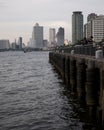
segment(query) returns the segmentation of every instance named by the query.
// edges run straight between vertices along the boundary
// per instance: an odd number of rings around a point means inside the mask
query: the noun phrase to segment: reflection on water
[[[27,53],[19,52],[1,52],[0,55],[0,130],[90,130],[97,127],[94,127],[90,125],[86,122],[86,118],[84,109],[79,106],[77,99],[71,96],[69,91],[65,86],[59,76],[55,71],[53,67],[48,61],[48,52],[31,52]]]

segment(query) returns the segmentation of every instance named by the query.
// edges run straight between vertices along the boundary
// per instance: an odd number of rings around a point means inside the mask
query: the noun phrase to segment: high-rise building
[[[72,18],[72,44],[74,44],[81,40],[82,38],[83,40],[83,16],[81,11],[75,11],[74,13],[73,11]]]
[[[89,21],[84,25],[84,37],[89,38],[92,36],[92,21],[93,20]]]
[[[45,40],[43,40],[43,47],[48,47],[48,42],[45,38]]]
[[[4,40],[0,40],[0,49],[9,49],[10,48],[10,44],[9,40],[8,40],[2,39]]]
[[[43,46],[43,26],[39,26],[39,24],[37,22],[33,28],[32,37],[32,43],[34,47],[35,48],[42,48]]]
[[[90,14],[89,14],[87,18],[87,22],[84,26],[84,37],[89,38],[93,35],[92,32],[92,30],[93,26],[92,21],[97,18],[97,14],[93,13],[92,13]]]
[[[88,20],[88,22],[86,24],[86,31],[85,29],[86,33],[86,38],[91,38],[89,37],[93,36],[93,40],[96,42],[98,42],[102,41],[103,38],[104,40],[104,15],[99,15],[99,16],[93,13],[92,13],[90,14],[89,14],[87,18]]]
[[[64,44],[64,28],[60,27],[58,30],[57,35],[56,33],[57,45],[59,46],[63,46]]]
[[[56,43],[55,39],[56,33],[54,28],[50,28],[49,31],[49,46],[54,46]]]
[[[15,41],[11,43],[11,48],[15,50],[16,48],[16,38]]]
[[[87,18],[87,22],[93,20],[97,17],[97,14],[93,13],[89,14]]]
[[[18,41],[19,50],[22,50],[22,37],[20,37],[19,36]]]
[[[92,21],[92,26],[93,24],[92,31],[92,35],[95,42],[99,42],[103,40],[101,39],[104,39],[104,15],[99,15],[97,18]]]

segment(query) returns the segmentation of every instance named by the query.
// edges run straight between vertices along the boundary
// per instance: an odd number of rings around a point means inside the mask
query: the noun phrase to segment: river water
[[[0,130],[84,130],[84,126],[86,123],[80,119],[79,114],[75,107],[76,105],[78,109],[78,105],[76,101],[70,97],[70,93],[66,88],[58,74],[55,71],[53,67],[49,62],[49,52],[42,52],[36,51],[38,52],[30,52],[26,53],[20,52],[0,52]]]

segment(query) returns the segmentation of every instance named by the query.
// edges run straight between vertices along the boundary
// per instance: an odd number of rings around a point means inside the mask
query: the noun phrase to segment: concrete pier
[[[82,104],[86,104],[85,97],[86,92],[85,91],[86,75],[86,68],[85,61],[86,60],[82,59],[78,61],[77,64],[77,91],[79,100]]]
[[[86,107],[87,105],[89,111],[89,115],[93,121],[98,122],[103,125],[104,125],[104,59],[102,58],[97,59],[93,56],[88,56],[77,54],[62,53],[50,52],[49,55],[49,59],[50,63],[52,63],[61,76],[63,80],[66,84],[70,90],[72,94],[76,94],[78,97],[80,103],[86,104]]]

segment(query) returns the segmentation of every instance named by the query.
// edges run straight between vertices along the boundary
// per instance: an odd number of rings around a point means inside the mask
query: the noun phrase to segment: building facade
[[[84,37],[88,38],[89,39],[92,35],[93,37],[93,30],[92,32],[93,28],[93,22],[92,21],[97,18],[97,14],[93,13],[89,14],[87,18],[87,22],[84,26]]]
[[[49,45],[50,47],[55,46],[56,42],[55,39],[56,33],[54,28],[50,28],[49,31]]]
[[[92,36],[92,21],[93,20],[89,21],[84,25],[84,37],[89,38]]]
[[[78,40],[79,42],[82,38],[83,40],[83,16],[81,11],[75,11],[74,13],[73,11],[72,18],[72,44],[74,44],[78,43]]]
[[[88,15],[87,18],[87,22],[88,22],[97,18],[97,14],[93,13],[92,13]]]
[[[2,39],[4,40],[0,40],[0,49],[10,49],[10,44],[9,40]]]
[[[39,26],[39,24],[37,22],[33,28],[32,37],[32,43],[34,48],[42,48],[43,46],[43,26]]]
[[[56,44],[59,46],[63,46],[64,44],[64,28],[60,27],[58,30],[57,34],[56,35],[56,40],[57,40]]]
[[[19,36],[18,41],[19,50],[22,50],[22,37],[20,37]]]
[[[99,16],[95,19],[92,21],[92,26],[93,24],[92,31],[92,35],[95,42],[101,42],[102,40],[103,38],[104,40],[104,15],[101,15]]]
[[[104,40],[104,15],[99,15],[99,16],[96,14],[92,13],[88,15],[87,20],[88,20],[86,24],[86,29],[85,27],[86,31],[85,29],[86,33],[86,38],[88,39],[92,36],[93,36],[93,40],[97,43],[97,42],[101,42],[102,40],[103,38]]]

